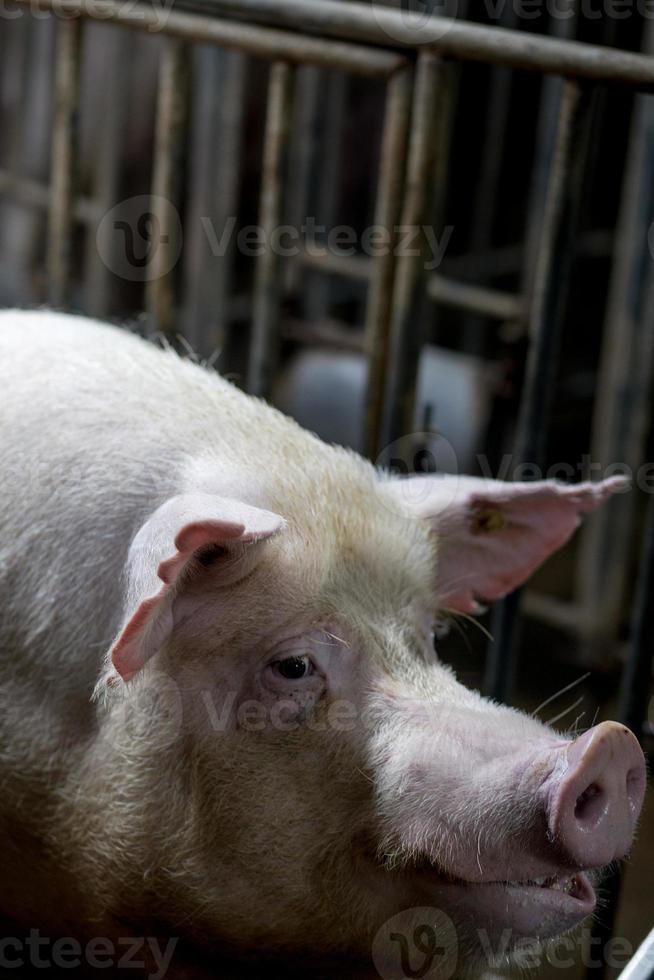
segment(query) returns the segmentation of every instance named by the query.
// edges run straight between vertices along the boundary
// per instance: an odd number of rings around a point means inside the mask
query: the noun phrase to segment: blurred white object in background
[[[475,455],[483,450],[483,442],[499,368],[466,354],[427,344],[423,349],[419,371],[415,424],[416,432],[431,428],[442,434],[451,445],[460,473],[474,470]],[[365,365],[362,355],[321,350],[304,350],[294,357],[280,373],[273,394],[274,404],[325,440],[362,450],[362,415],[365,380]],[[453,469],[445,464],[442,468],[447,471]]]

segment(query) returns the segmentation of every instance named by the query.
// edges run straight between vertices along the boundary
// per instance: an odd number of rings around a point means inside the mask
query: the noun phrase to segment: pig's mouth
[[[504,880],[470,881],[436,873],[432,866],[431,873],[423,871],[420,876],[430,892],[437,894],[440,900],[447,901],[448,907],[469,919],[475,928],[489,927],[498,930],[509,928],[518,936],[542,939],[557,935],[572,928],[593,912],[596,904],[596,894],[587,873],[583,871],[568,872],[522,880]]]

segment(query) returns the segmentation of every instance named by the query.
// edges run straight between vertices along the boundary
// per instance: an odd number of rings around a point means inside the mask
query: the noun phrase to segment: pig
[[[115,326],[50,311],[0,313],[0,422],[2,429],[0,516],[0,844],[4,868],[0,909],[18,937],[34,926],[50,937],[103,938],[114,945],[128,936],[180,943],[155,976],[231,975],[218,964],[240,964],[233,975],[341,977],[472,976],[486,965],[489,942],[509,963],[519,949],[568,931],[594,912],[597,870],[629,852],[645,789],[645,763],[636,737],[622,725],[606,721],[573,738],[464,687],[439,657],[436,634],[445,616],[468,615],[512,590],[570,537],[582,516],[624,487],[620,478],[570,485],[551,481],[516,483],[443,475],[396,478],[349,450],[326,444],[265,403],[247,395],[203,366]]]

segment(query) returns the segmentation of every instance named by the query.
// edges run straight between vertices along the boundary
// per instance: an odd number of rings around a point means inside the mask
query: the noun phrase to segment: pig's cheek
[[[250,695],[239,704],[236,715],[237,727],[242,730],[281,732],[292,732],[311,723],[324,700],[325,692],[324,682],[316,678],[316,683],[302,688],[293,688],[290,684],[288,690],[284,692],[269,691],[261,682],[254,684]]]

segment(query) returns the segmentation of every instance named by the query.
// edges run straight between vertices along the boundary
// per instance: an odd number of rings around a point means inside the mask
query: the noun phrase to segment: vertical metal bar
[[[647,713],[654,655],[654,645],[652,641],[654,634],[654,497],[650,494],[648,499],[646,522],[633,607],[629,654],[620,679],[618,718],[642,740]],[[601,886],[603,901],[594,923],[593,937],[596,954],[593,959],[594,966],[589,966],[586,972],[587,977],[599,978],[606,973],[605,945],[612,938],[621,887],[621,868],[617,867],[609,870],[602,879]]]
[[[275,62],[271,67],[264,146],[260,210],[260,222],[266,244],[257,262],[254,291],[252,332],[248,368],[248,390],[252,393],[264,397],[269,395],[278,358],[280,323],[280,257],[271,246],[271,239],[281,223],[284,211],[284,194],[295,69],[287,62]]]
[[[516,464],[543,464],[548,421],[556,378],[558,355],[574,249],[575,234],[582,191],[591,117],[592,88],[583,87],[576,81],[566,81],[563,93],[556,146],[542,226],[538,260],[528,319],[530,343],[525,382],[519,414],[514,460]],[[489,645],[484,688],[496,699],[507,701],[510,696],[515,664],[515,636],[520,594],[518,589],[495,607],[492,631],[495,640]]]
[[[321,110],[322,85],[325,71],[312,64],[298,67],[294,108],[294,115],[289,150],[287,209],[290,224],[299,230],[308,217],[315,198],[314,176],[316,165],[318,138],[318,120]],[[300,258],[295,261],[287,263],[284,272],[284,286],[288,293],[298,292],[308,273]]]
[[[654,105],[649,97],[638,96],[635,105],[613,253],[613,262],[596,389],[591,448],[592,465],[601,471],[618,460],[635,472],[643,460],[647,427],[649,423],[654,335],[647,297],[654,281],[653,247],[654,238],[650,231],[654,217]],[[619,497],[603,508],[583,530],[577,578],[582,608],[582,622],[587,645],[597,653],[615,641],[621,619],[627,583],[634,511],[633,494]],[[654,25],[649,20],[644,46],[646,51],[654,53]]]
[[[441,61],[437,55],[429,52],[420,55],[417,66],[409,139],[405,196],[400,221],[401,227],[414,229],[417,234],[412,240],[412,248],[398,256],[391,314],[391,351],[387,397],[387,413],[383,430],[384,440],[390,442],[411,431],[414,421],[416,388],[420,355],[423,339],[418,309],[425,282],[425,240],[421,229],[429,209],[430,192],[434,191],[440,198],[447,162],[446,108],[451,96],[450,84],[452,65]]]
[[[526,254],[522,278],[522,289],[526,297],[530,297],[532,293],[540,246],[542,224],[555,151],[562,96],[565,82],[563,78],[545,75],[542,79],[533,169],[531,179],[526,230]],[[551,22],[551,34],[557,38],[569,40],[573,38],[576,30],[577,17],[574,8],[574,0],[568,5],[573,17],[552,17]]]
[[[53,129],[51,152],[50,199],[48,215],[47,250],[46,262],[48,303],[56,307],[64,307],[69,301],[70,293],[71,261],[73,228],[73,207],[75,188],[75,170],[77,139],[77,125],[82,28],[81,19],[59,22],[56,57]]]
[[[179,245],[177,239],[179,182],[186,132],[188,75],[188,48],[185,42],[167,38],[163,43],[159,74],[159,85],[156,117],[151,206],[151,239],[149,245],[145,300],[150,323],[165,334],[172,334],[174,320],[176,267],[170,256],[175,256]]]
[[[346,113],[346,101],[349,81],[348,76],[342,73],[323,75],[323,85],[327,85],[320,93],[320,112],[323,122],[320,135],[321,152],[316,214],[319,224],[324,225],[329,229],[335,225],[337,204],[342,175],[343,132]],[[313,277],[314,281],[308,293],[306,303],[307,316],[313,322],[318,322],[328,315],[333,288],[331,276],[319,274]]]
[[[389,347],[389,334],[395,267],[395,228],[401,204],[408,123],[412,93],[412,72],[403,68],[389,79],[385,107],[375,212],[375,225],[387,230],[390,237],[390,247],[382,250],[372,259],[371,281],[367,298],[364,337],[365,352],[367,357],[367,377],[364,416],[364,444],[369,455],[374,458],[379,448]]]
[[[102,215],[117,203],[122,162],[126,123],[130,105],[129,95],[133,78],[132,67],[135,63],[138,38],[131,34],[113,29],[105,32],[107,37],[102,39],[107,49],[103,54],[112,72],[112,85],[106,91],[102,106],[103,118],[98,134],[94,165],[92,197]],[[87,236],[87,262],[85,276],[85,312],[92,316],[107,317],[111,312],[111,297],[114,291],[114,275],[111,268],[114,243],[113,231],[104,223],[97,228],[91,227]]]
[[[511,91],[515,75],[511,69],[501,66],[489,66],[489,90],[482,143],[480,171],[476,184],[472,226],[469,247],[473,254],[487,251],[491,247],[499,202],[499,189],[504,165],[507,129],[511,102]],[[464,321],[462,342],[461,346],[464,351],[481,356],[484,350],[484,334],[481,329],[482,323],[479,318],[467,316]],[[515,29],[518,15],[514,6],[509,5],[502,11],[499,22],[502,27]],[[484,276],[478,285],[491,285],[488,277]]]
[[[195,53],[198,75],[193,110],[191,162],[188,181],[187,232],[185,236],[185,263],[184,272],[185,318],[191,343],[207,357],[223,347],[229,323],[229,307],[234,254],[234,236],[229,229],[235,226],[241,175],[243,122],[247,73],[245,56],[241,52],[199,47]],[[211,227],[205,225],[210,219]]]

